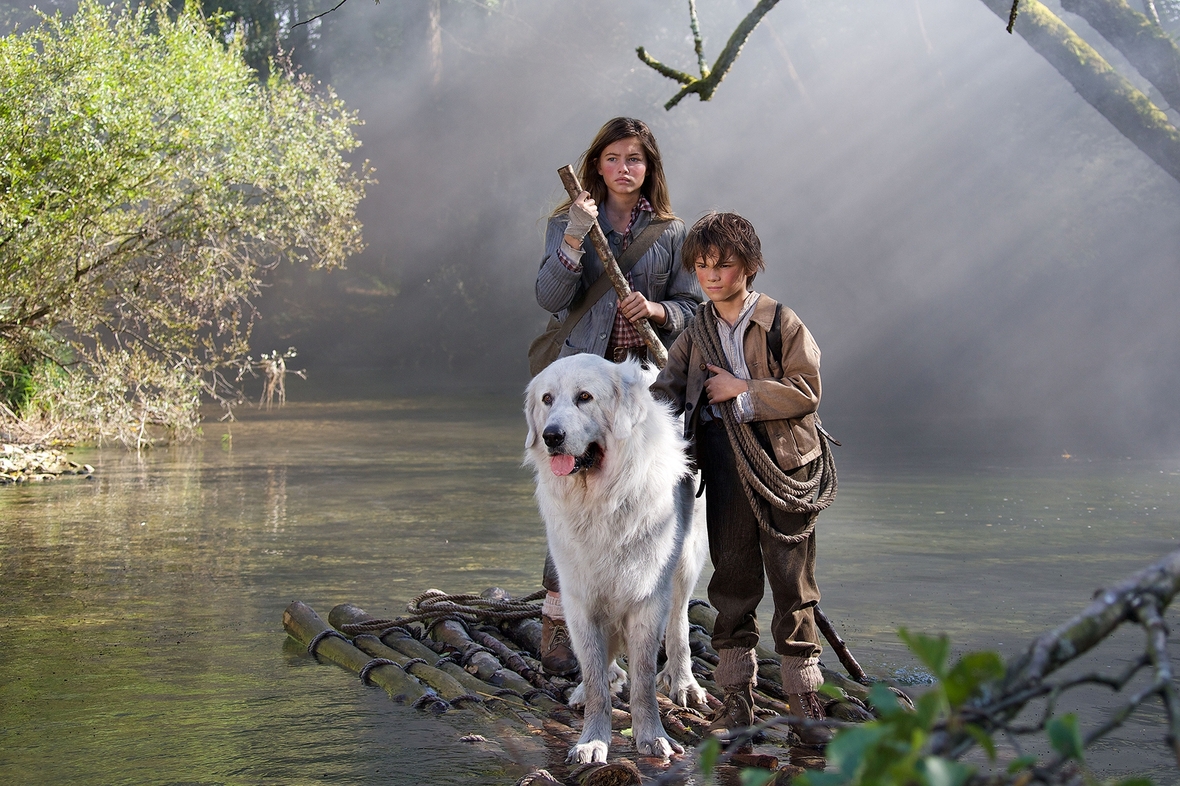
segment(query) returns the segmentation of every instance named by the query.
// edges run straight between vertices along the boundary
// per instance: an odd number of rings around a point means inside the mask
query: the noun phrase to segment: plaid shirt
[[[614,320],[608,347],[646,347],[645,342],[631,321],[616,309]],[[641,195],[636,205],[632,210],[628,224],[623,233],[619,253],[623,254],[633,240],[631,229],[641,211],[655,212],[646,198]],[[582,268],[581,264],[570,259],[559,246],[558,257],[564,266],[572,272],[581,273]],[[625,276],[629,287],[633,288],[634,284],[630,271]]]

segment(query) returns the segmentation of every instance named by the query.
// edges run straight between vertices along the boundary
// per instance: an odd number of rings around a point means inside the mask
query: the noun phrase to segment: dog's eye
[[[583,391],[578,394],[577,399],[578,403],[592,401],[593,397],[588,391]]]
[[[548,406],[552,404],[553,400],[553,396],[549,393],[546,393],[541,396],[542,403]]]

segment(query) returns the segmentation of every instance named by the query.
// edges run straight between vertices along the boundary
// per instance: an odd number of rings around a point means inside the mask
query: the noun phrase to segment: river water
[[[291,600],[303,600],[325,617],[333,605],[349,601],[381,616],[397,616],[407,600],[428,588],[467,593],[498,585],[518,595],[536,590],[545,546],[528,474],[520,467],[524,428],[516,399],[419,397],[372,402],[291,405],[269,413],[250,411],[234,424],[208,423],[201,444],[133,453],[112,449],[74,454],[97,468],[93,478],[0,489],[0,783],[138,784],[467,783],[510,784],[546,757],[524,743],[502,744],[468,712],[437,717],[395,704],[342,669],[310,659],[282,632],[281,613]],[[819,578],[825,609],[868,672],[920,683],[924,674],[896,637],[897,628],[950,634],[956,652],[988,648],[1014,656],[1036,635],[1082,610],[1095,589],[1114,582],[1180,546],[1180,460],[1059,461],[1019,466],[955,464],[914,466],[861,454],[851,446],[838,450],[841,495],[819,521]],[[1176,770],[1162,753],[1162,711],[1155,703],[1091,755],[1098,773],[1147,772],[1159,783],[1176,783]],[[1141,643],[1133,630],[1096,653],[1089,668],[1114,672]],[[474,731],[494,740],[474,747],[457,739]],[[1087,700],[1078,708],[1085,722],[1099,715]]]

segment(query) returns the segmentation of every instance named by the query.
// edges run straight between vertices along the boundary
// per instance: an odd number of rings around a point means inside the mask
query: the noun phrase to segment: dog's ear
[[[650,397],[648,386],[639,363],[633,360],[629,360],[615,366],[614,380],[617,405],[613,410],[612,431],[617,438],[627,438],[636,425],[646,418],[648,410],[646,398]]]
[[[527,430],[525,445],[526,449],[532,448],[537,440],[537,434],[534,424],[533,412],[535,401],[534,382],[530,382],[525,391],[525,400],[524,413],[526,418]]]

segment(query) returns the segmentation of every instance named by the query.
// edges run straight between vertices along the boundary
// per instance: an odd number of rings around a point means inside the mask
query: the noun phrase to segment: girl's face
[[[708,298],[715,304],[719,304],[741,301],[746,297],[748,278],[744,264],[732,255],[720,260],[717,251],[712,251],[708,256],[696,260],[695,272],[702,289]]]
[[[603,179],[609,193],[617,197],[629,198],[639,193],[646,177],[647,160],[642,144],[637,137],[627,137],[608,145],[598,158],[597,171]]]

